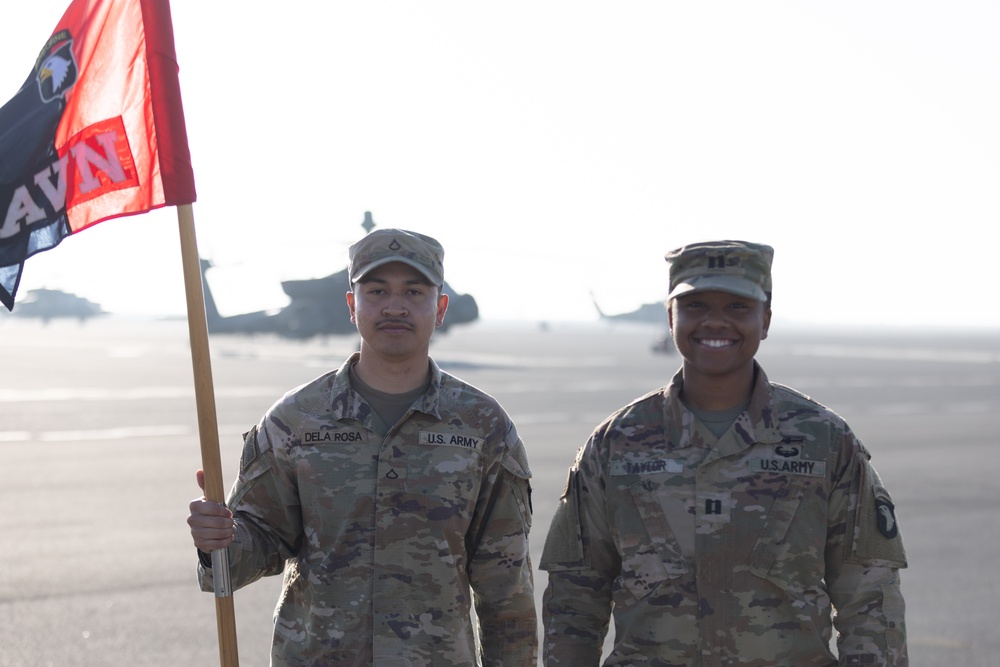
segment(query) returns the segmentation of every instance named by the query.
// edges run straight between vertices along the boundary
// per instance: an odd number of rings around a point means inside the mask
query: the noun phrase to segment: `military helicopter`
[[[99,304],[74,294],[55,289],[38,288],[28,291],[23,300],[18,301],[11,315],[16,317],[41,319],[45,323],[57,318],[65,318],[78,319],[83,322],[90,318],[107,314]]]
[[[664,302],[656,302],[643,304],[637,309],[633,311],[611,315],[604,313],[597,303],[592,294],[591,295],[592,299],[599,316],[601,320],[620,321],[627,321],[657,323],[667,323],[667,312]]]
[[[273,334],[290,339],[305,340],[319,336],[357,334],[357,329],[351,321],[344,294],[350,290],[347,268],[322,278],[281,281],[282,288],[291,301],[288,305],[276,311],[258,311],[221,317],[211,293],[205,273],[212,265],[210,261],[202,258],[201,269],[209,334]],[[477,303],[471,295],[457,293],[446,282],[442,290],[449,295],[449,306],[444,322],[438,331],[443,332],[455,325],[475,321],[479,316]],[[375,225],[370,212],[366,212],[362,226],[367,234]]]
[[[675,349],[669,329],[669,323],[665,303],[661,301],[642,304],[635,310],[623,313],[607,315],[600,307],[592,292],[591,297],[600,319],[608,321],[623,321],[658,324],[664,327],[664,331],[659,334],[651,347],[652,351],[662,353],[672,353]]]

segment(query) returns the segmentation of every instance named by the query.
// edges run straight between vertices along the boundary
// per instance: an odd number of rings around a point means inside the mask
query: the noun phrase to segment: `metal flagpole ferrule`
[[[223,548],[211,551],[214,592],[216,598],[224,598],[232,596],[232,589],[230,567],[227,548]]]

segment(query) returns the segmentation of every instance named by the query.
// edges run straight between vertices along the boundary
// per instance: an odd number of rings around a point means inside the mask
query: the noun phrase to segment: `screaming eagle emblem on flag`
[[[36,71],[36,76],[40,96],[43,102],[47,103],[59,98],[77,82],[77,66],[72,50],[73,43],[71,37],[66,41],[62,40],[60,36],[57,43],[58,47],[55,51],[43,57]]]
[[[42,49],[21,89],[0,110],[0,257],[0,303],[12,310],[25,259],[56,246],[66,237],[109,218],[146,212],[154,208],[195,202],[195,190],[181,102],[169,6],[165,0],[74,0]]]

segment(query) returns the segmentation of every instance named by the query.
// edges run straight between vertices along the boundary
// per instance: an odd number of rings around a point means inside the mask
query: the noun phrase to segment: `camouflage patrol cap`
[[[393,262],[401,262],[410,266],[419,271],[435,286],[440,286],[444,283],[443,272],[444,249],[438,241],[428,236],[414,232],[398,229],[379,229],[371,232],[349,248],[349,275],[351,283],[355,283],[374,268]]]
[[[772,246],[741,241],[723,240],[691,244],[668,252],[665,257],[670,264],[669,299],[686,294],[704,291],[718,290],[766,302],[771,290],[771,269],[773,250]]]

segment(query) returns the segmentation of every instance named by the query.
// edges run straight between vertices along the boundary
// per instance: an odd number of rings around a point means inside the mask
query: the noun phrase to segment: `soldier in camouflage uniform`
[[[549,666],[584,667],[598,664],[611,615],[615,623],[614,645],[605,665],[801,667],[807,665],[908,665],[898,569],[907,565],[892,502],[869,459],[871,455],[838,415],[798,392],[770,381],[753,357],[769,327],[772,247],[744,242],[724,241],[686,246],[666,254],[670,267],[669,322],[683,365],[670,384],[624,406],[597,427],[574,461],[539,564],[550,576],[544,599],[544,661]],[[835,627],[839,660],[829,648]]]
[[[275,403],[246,437],[239,475],[224,506],[200,498],[192,501],[189,525],[200,554],[199,574],[203,590],[212,590],[211,560],[204,552],[227,547],[234,589],[266,576],[284,573],[284,584],[275,617],[271,664],[275,666],[336,665],[422,666],[475,665],[478,658],[484,666],[533,667],[537,658],[537,626],[527,537],[531,522],[529,472],[525,449],[508,415],[492,396],[444,372],[428,356],[431,333],[443,322],[448,298],[439,292],[443,283],[443,249],[433,238],[401,230],[374,230],[350,249],[350,311],[362,337],[361,349],[337,369],[290,392]]]

